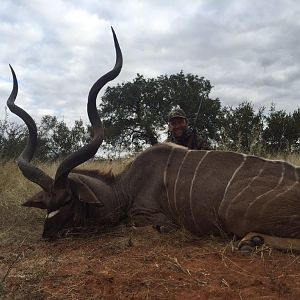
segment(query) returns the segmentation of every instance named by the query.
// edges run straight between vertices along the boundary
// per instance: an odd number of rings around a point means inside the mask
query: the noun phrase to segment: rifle
[[[198,95],[199,101],[199,103],[197,112],[196,117],[194,121],[194,123],[192,127],[192,134],[193,136],[192,141],[191,149],[195,149],[198,145],[197,146],[196,135],[196,128],[197,122],[199,118],[200,113],[203,102],[205,97],[201,94]]]

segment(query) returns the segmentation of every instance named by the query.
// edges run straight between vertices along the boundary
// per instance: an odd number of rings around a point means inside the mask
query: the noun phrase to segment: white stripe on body
[[[247,157],[246,155],[242,154],[243,158],[243,161],[241,163],[236,169],[228,182],[227,186],[226,186],[222,200],[220,204],[220,207],[224,205],[224,200],[226,196],[228,189],[230,186],[236,175],[239,171],[244,165],[246,161]],[[226,209],[225,216],[225,218],[227,218],[228,212],[230,205],[228,205]]]
[[[169,196],[167,185],[167,171],[169,163],[171,159],[171,157],[175,148],[176,147],[172,147],[167,160],[164,170],[164,177],[163,175],[164,184],[166,192],[167,199],[170,211],[171,213],[172,209],[171,211],[171,206]]]
[[[179,175],[185,160],[186,160],[186,159],[188,155],[191,151],[192,150],[188,150],[185,155],[182,161],[178,170],[174,186],[173,197],[174,195],[174,204],[176,212],[178,213],[177,202],[177,184],[179,179]]]
[[[299,183],[299,179],[296,167],[295,170],[294,168],[296,182],[295,182],[291,185],[284,191],[276,195],[275,197],[268,200],[264,203],[260,212],[259,217],[260,218],[262,217],[263,213],[267,208],[268,210],[268,206],[279,197],[291,190]],[[283,173],[281,178],[282,178],[281,182],[277,184],[277,186],[273,189],[275,189],[279,186],[282,181],[284,177],[284,175]],[[284,172],[285,170],[285,169],[283,166]],[[282,165],[284,166],[284,164]]]
[[[253,200],[249,203],[248,207],[244,215],[244,223],[245,223],[249,214],[249,212],[251,208],[258,200],[267,195],[273,191],[277,188],[279,187],[282,182],[284,178],[285,171],[284,162],[281,162],[281,168],[282,166],[281,175],[276,185],[272,188],[266,192],[258,196]],[[265,208],[266,203],[270,202],[268,201],[266,201],[265,205],[264,203],[261,210],[260,211],[259,216],[261,216],[263,211]]]
[[[206,157],[211,151],[207,151],[203,156],[199,162],[195,170],[193,178],[191,182],[190,190],[189,195],[190,201],[189,201],[192,218],[195,226],[196,229],[197,227],[197,226],[194,214],[193,215],[192,200],[192,191],[194,184],[197,172],[199,168],[203,161]]]
[[[292,190],[299,182],[299,178],[297,170],[297,168],[294,169],[296,182],[295,182],[291,185],[284,191],[276,195],[274,198],[275,199]]]
[[[248,189],[250,188],[253,183],[261,174],[264,170],[267,163],[267,161],[265,161],[263,167],[260,169],[259,170],[258,174],[251,179],[246,187],[245,187],[232,199],[231,204],[235,204],[238,203],[237,199]],[[229,205],[226,210],[225,217],[228,218],[228,215]],[[242,200],[243,202],[243,199]]]

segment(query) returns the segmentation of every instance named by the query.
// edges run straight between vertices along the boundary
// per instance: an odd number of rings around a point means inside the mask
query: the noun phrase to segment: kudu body
[[[43,236],[47,238],[55,237],[66,228],[78,225],[90,218],[100,224],[117,225],[123,217],[129,217],[136,226],[153,225],[163,233],[181,226],[198,235],[226,233],[233,234],[243,239],[239,246],[244,250],[264,242],[278,248],[286,249],[291,247],[300,251],[300,186],[299,182],[300,172],[298,168],[286,162],[268,160],[257,157],[230,152],[214,151],[196,151],[172,144],[162,144],[154,146],[140,153],[124,171],[116,177],[102,174],[98,171],[78,170],[74,168],[90,158],[96,153],[103,139],[102,124],[97,112],[96,101],[98,93],[105,83],[117,77],[122,67],[122,55],[115,35],[113,32],[117,56],[116,64],[113,70],[101,77],[94,85],[89,93],[88,106],[88,114],[93,128],[94,136],[92,142],[65,159],[59,167],[54,180],[40,170],[30,164],[35,150],[37,137],[35,124],[31,117],[14,103],[17,95],[17,80],[13,70],[14,88],[8,100],[8,106],[16,114],[23,119],[29,129],[29,138],[28,143],[18,160],[19,167],[26,177],[41,186],[43,190],[24,203],[25,206],[47,209],[47,217],[45,221]]]

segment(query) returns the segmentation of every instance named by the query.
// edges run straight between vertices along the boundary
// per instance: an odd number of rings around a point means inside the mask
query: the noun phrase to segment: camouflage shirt
[[[201,150],[207,150],[211,149],[210,144],[207,138],[197,133],[198,132],[194,133],[190,128],[188,128],[181,137],[176,137],[172,134],[169,136],[165,142],[171,142],[190,148],[188,149]]]

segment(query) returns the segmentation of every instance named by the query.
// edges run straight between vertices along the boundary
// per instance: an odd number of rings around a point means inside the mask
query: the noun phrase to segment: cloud
[[[110,25],[114,26],[124,55],[124,66],[120,75],[111,85],[134,79],[137,72],[151,78],[159,75],[176,73],[181,70],[202,76],[210,80],[214,88],[211,95],[220,99],[224,105],[236,105],[246,99],[253,102],[257,108],[261,106],[270,106],[271,102],[275,102],[277,108],[292,111],[299,107],[299,71],[300,51],[298,42],[300,2],[291,0],[265,1],[253,0],[207,0],[201,1],[191,0],[188,4],[182,0],[165,1],[151,0],[114,1],[82,0],[69,1],[55,0],[50,2],[38,1],[16,1],[2,0],[0,10],[0,32],[1,40],[0,63],[0,97],[3,103],[0,109],[0,118],[4,113],[4,103],[10,92],[12,81],[8,64],[13,64],[19,80],[19,91],[18,102],[38,121],[45,112],[63,118],[70,124],[77,119],[87,120],[85,109],[88,92],[93,83],[114,65],[115,57]]]

